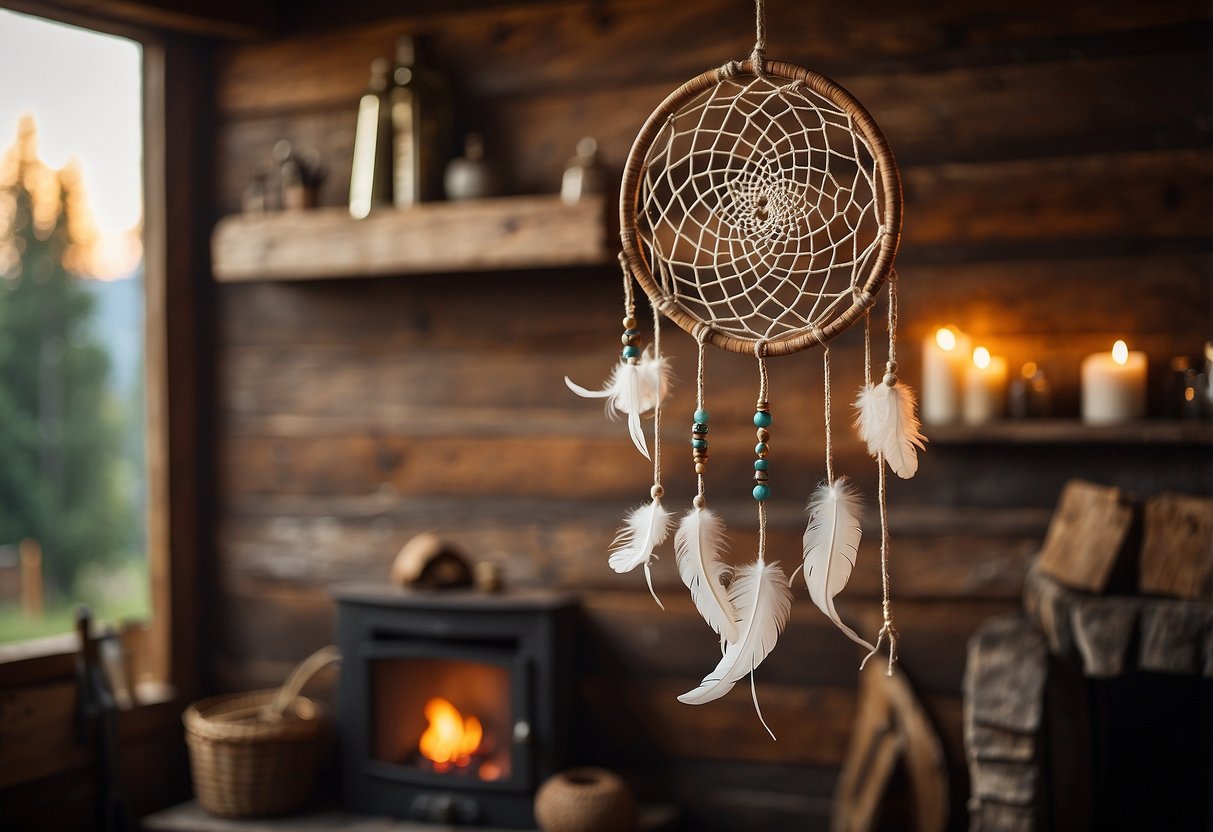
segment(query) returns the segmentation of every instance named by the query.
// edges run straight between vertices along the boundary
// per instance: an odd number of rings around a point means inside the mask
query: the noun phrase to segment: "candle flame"
[[[1114,361],[1121,366],[1127,363],[1129,351],[1125,340],[1117,340],[1112,349],[1112,356]]]
[[[945,327],[937,329],[936,336],[936,341],[939,347],[946,351],[952,351],[956,345],[956,334],[951,328]]]
[[[988,368],[991,362],[991,356],[988,349],[984,347],[977,347],[973,353],[973,361],[976,367],[983,370]]]

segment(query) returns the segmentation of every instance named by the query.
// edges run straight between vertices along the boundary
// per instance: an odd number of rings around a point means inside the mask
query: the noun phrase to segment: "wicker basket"
[[[200,806],[211,814],[226,817],[260,817],[287,813],[303,805],[313,792],[328,722],[319,704],[297,694],[312,673],[338,658],[334,648],[326,648],[303,662],[280,689],[216,696],[192,704],[183,715],[195,795]]]

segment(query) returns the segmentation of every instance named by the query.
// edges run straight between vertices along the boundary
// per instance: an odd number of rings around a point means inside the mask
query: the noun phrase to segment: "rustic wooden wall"
[[[821,828],[855,708],[856,653],[801,596],[781,645],[760,670],[758,690],[779,743],[767,740],[741,691],[707,707],[687,708],[673,698],[714,664],[717,649],[680,589],[670,556],[655,571],[668,611],[656,610],[636,575],[615,576],[603,554],[622,512],[646,494],[650,472],[628,447],[624,429],[563,388],[562,374],[593,385],[614,359],[620,312],[616,271],[592,270],[226,286],[217,291],[216,569],[223,601],[214,614],[213,672],[226,689],[276,683],[299,657],[332,638],[331,582],[385,576],[393,553],[415,533],[432,528],[502,568],[510,582],[566,585],[585,590],[582,691],[585,759],[629,769],[649,796],[680,797],[702,828]],[[1171,355],[1196,353],[1213,331],[1213,250],[1209,237],[1212,114],[1209,10],[1205,2],[945,2],[905,4],[770,3],[770,53],[834,75],[873,111],[903,166],[907,203],[901,271],[904,375],[917,382],[917,341],[938,324],[955,321],[1011,361],[1038,360],[1055,381],[1059,408],[1076,414],[1078,361],[1122,336],[1149,353],[1159,371]],[[242,187],[279,137],[320,149],[329,170],[321,201],[340,205],[346,192],[356,103],[373,57],[389,55],[396,34],[424,28],[460,89],[464,124],[482,127],[515,192],[554,192],[577,137],[597,136],[609,164],[619,168],[640,121],[677,82],[750,50],[752,13],[743,0],[601,0],[512,5],[321,31],[225,49],[219,60],[215,211],[237,211]],[[1146,493],[1165,487],[1213,493],[1213,457],[1207,444],[939,443],[929,449],[916,480],[891,484],[895,540],[893,578],[904,668],[927,702],[951,755],[956,828],[964,828],[959,693],[966,637],[986,616],[1017,606],[1021,580],[1063,481],[1079,475]],[[815,353],[771,363],[775,426],[771,552],[791,562],[799,548],[805,498],[822,473],[820,363]],[[708,386],[714,421],[710,493],[735,534],[734,559],[752,558],[756,527],[747,484],[756,378],[752,361],[711,353]],[[874,633],[880,596],[876,552],[869,543],[839,608]],[[668,440],[680,450],[691,408],[692,343],[679,332],[666,339],[683,382],[668,411]],[[872,495],[875,469],[853,441],[839,438],[838,465]],[[862,347],[854,332],[834,348],[834,377],[858,384]],[[690,501],[689,461],[676,449],[668,466],[670,502]],[[850,421],[841,395],[834,424]]]

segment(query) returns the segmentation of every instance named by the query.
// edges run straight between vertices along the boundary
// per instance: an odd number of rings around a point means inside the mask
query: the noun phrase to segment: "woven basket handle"
[[[280,688],[276,692],[272,700],[265,710],[264,715],[271,719],[279,719],[287,708],[314,674],[328,665],[341,660],[340,652],[336,646],[328,645],[315,652],[297,665]]]

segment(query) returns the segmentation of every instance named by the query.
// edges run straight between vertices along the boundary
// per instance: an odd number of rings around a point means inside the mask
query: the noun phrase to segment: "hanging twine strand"
[[[765,61],[766,41],[765,0],[755,0],[756,26],[756,41],[751,56],[755,74],[763,77],[766,73]]]
[[[832,443],[832,421],[830,348],[824,345],[823,350],[824,382],[824,423],[827,482],[832,485],[835,479],[834,470],[834,459]]]
[[[766,406],[768,399],[768,373],[766,364],[767,352],[767,342],[764,340],[758,340],[754,346],[754,354],[758,361],[760,388],[759,386],[758,404],[760,408]]]
[[[623,283],[625,314],[629,317],[635,317],[635,303],[632,278],[625,256],[622,252],[617,256],[621,267]]]
[[[897,362],[896,343],[896,334],[898,319],[897,282],[897,271],[890,271],[888,295],[889,299],[888,306],[888,331],[889,341],[887,369],[886,376],[893,376],[891,382],[887,377],[884,382],[891,385],[896,383]]]
[[[860,670],[864,668],[869,660],[879,651],[882,642],[887,637],[889,645],[887,675],[892,676],[897,657],[897,643],[899,634],[894,624],[891,606],[888,563],[889,540],[887,510],[887,484],[884,457],[881,453],[877,459],[879,470],[878,478],[879,506],[881,525],[881,566],[883,598],[882,605],[883,623],[873,649],[861,663]]]
[[[864,311],[864,379],[867,385],[872,385],[872,367],[871,344],[871,315],[870,308]]]
[[[897,656],[898,632],[894,624],[891,602],[889,564],[890,536],[888,526],[887,493],[887,476],[884,454],[877,455],[878,476],[878,499],[881,533],[882,626],[878,634],[874,649],[861,663],[861,670],[870,658],[878,651],[883,640],[888,637],[889,653],[887,675],[891,676]],[[884,383],[896,383],[896,332],[897,320],[896,271],[890,274],[888,320],[889,346],[889,358]],[[871,385],[870,322],[865,313],[865,372]]]
[[[655,398],[654,411],[653,476],[654,482],[651,492],[653,499],[658,499],[665,494],[662,484],[661,453],[661,424],[662,402],[661,392],[659,389]],[[653,315],[653,348],[655,356],[660,356],[660,328],[661,314],[657,306],[653,305],[651,310]]]

